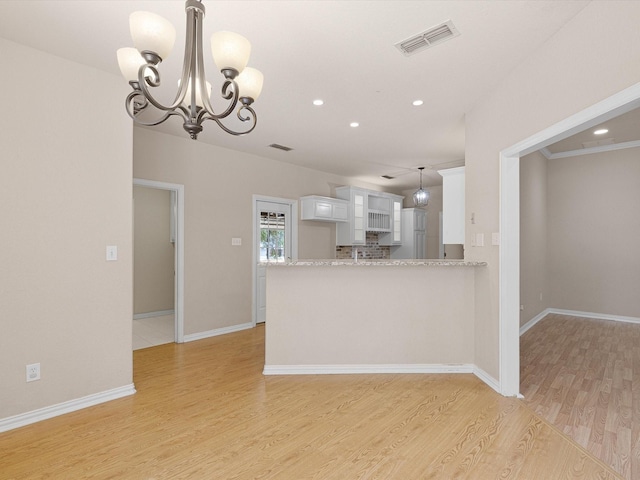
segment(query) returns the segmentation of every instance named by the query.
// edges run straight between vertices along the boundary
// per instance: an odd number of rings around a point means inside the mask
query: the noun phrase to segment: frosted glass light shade
[[[220,71],[227,69],[233,69],[241,73],[246,66],[249,59],[251,48],[250,42],[244,37],[236,33],[225,31],[215,32],[211,37],[211,47],[213,59]]]
[[[127,81],[138,81],[138,73],[140,65],[146,64],[145,60],[141,56],[138,50],[132,47],[125,47],[117,50],[118,65],[123,76]]]
[[[170,53],[175,41],[176,31],[172,24],[164,18],[156,14],[149,12],[140,11],[130,14],[130,31],[135,46],[139,52],[145,51],[150,51],[155,53],[162,59],[166,59]]]
[[[263,86],[263,74],[255,68],[246,67],[239,76],[235,79],[239,90],[239,97],[246,97],[251,98],[254,102],[259,96]]]
[[[196,84],[196,105],[200,107],[204,107],[201,91],[198,84]],[[189,81],[186,94],[183,103],[186,106],[190,105],[191,99],[191,82]],[[210,83],[206,82],[207,95],[208,99],[211,95],[211,91],[212,87]],[[178,87],[181,83],[181,80],[178,80]]]
[[[416,206],[427,206],[430,195],[428,191],[423,189],[422,187],[415,192],[413,196],[414,204]]]

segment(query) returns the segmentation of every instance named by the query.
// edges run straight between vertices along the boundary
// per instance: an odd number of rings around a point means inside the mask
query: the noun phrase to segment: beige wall
[[[133,186],[134,212],[134,314],[163,311],[174,309],[174,263],[175,249],[174,245],[170,240],[170,225],[171,191],[140,186]]]
[[[471,109],[466,116],[466,213],[466,245],[470,244],[470,235],[484,232],[486,237],[499,230],[499,152],[568,117],[640,81],[640,29],[636,28],[640,21],[640,2],[608,1],[595,1],[590,3],[572,20],[499,84],[494,91]],[[479,248],[466,248],[466,259],[487,261],[489,265],[485,288],[490,300],[479,305],[476,311],[476,364],[493,376],[499,377],[498,273],[499,269],[498,247],[489,245]],[[475,225],[470,224],[469,215],[475,211]]]
[[[186,137],[179,137],[139,128],[134,128],[134,177],[185,185],[185,294],[184,333],[188,335],[251,322],[252,296],[252,198],[253,194],[294,199],[311,194],[333,196],[335,186],[350,184],[348,179],[194,141]],[[311,221],[299,221],[299,258],[335,258],[335,224]],[[231,246],[232,237],[242,238],[242,247]],[[371,184],[358,184],[363,187],[372,188]],[[217,128],[213,123],[207,128]]]
[[[523,308],[520,313],[520,327],[549,307],[550,290],[547,266],[548,260],[547,235],[547,160],[540,152],[535,152],[521,159],[520,168],[520,303]],[[554,250],[555,246],[550,249]]]
[[[614,315],[640,317],[640,251],[638,247],[640,236],[640,216],[637,211],[640,206],[640,148],[636,148],[548,161],[548,234],[549,282],[551,286],[551,306],[556,308]]]
[[[118,77],[0,39],[0,57],[3,63],[2,84],[3,114],[0,118],[0,204],[2,211],[3,237],[0,253],[0,329],[0,419],[129,385],[132,381],[132,235],[131,202],[132,128],[123,106],[128,86]],[[25,382],[25,365],[41,363],[41,381]],[[106,245],[118,245],[118,261],[106,262]]]
[[[267,269],[267,307],[266,366],[400,365],[404,366],[438,364],[473,365],[474,311],[474,273],[486,267],[352,266],[274,266]]]

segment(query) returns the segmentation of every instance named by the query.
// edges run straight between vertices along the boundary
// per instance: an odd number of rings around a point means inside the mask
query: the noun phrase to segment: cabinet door
[[[415,230],[424,231],[426,230],[426,212],[423,210],[418,209],[414,210],[414,228]]]
[[[425,231],[420,231],[416,230],[414,233],[414,258],[419,259],[426,259],[426,235]]]
[[[443,176],[443,229],[442,231],[444,244],[464,244],[465,236],[465,178],[464,167],[450,169],[437,171]]]
[[[402,243],[402,203],[399,201],[393,201],[393,239],[392,244],[398,245]]]
[[[354,210],[353,221],[353,244],[364,244],[366,239],[365,224],[365,215],[364,194],[354,192],[353,197],[353,206]]]

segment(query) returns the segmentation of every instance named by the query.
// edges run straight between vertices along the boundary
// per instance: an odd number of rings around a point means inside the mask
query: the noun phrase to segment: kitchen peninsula
[[[279,264],[268,264],[266,287],[267,297],[265,374],[368,373],[401,372],[472,372],[474,360],[474,313],[477,269],[487,265],[482,262],[435,260],[392,260],[370,261],[335,260],[308,260]]]

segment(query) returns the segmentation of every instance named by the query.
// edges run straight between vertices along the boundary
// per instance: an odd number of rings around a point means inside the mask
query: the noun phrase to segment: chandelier
[[[418,207],[427,206],[430,195],[427,190],[423,189],[422,182],[422,172],[424,169],[424,167],[419,167],[418,169],[420,172],[420,186],[418,190],[413,194],[414,205]]]
[[[233,135],[245,135],[255,128],[257,120],[255,112],[251,106],[262,90],[263,74],[257,70],[247,66],[251,47],[248,40],[235,33],[223,31],[214,33],[211,38],[211,46],[214,62],[224,77],[224,82],[221,89],[221,97],[228,102],[225,110],[216,115],[210,101],[211,85],[205,78],[203,57],[202,26],[205,10],[200,0],[186,0],[186,36],[183,69],[174,101],[169,105],[164,105],[156,99],[150,90],[161,85],[158,66],[169,54],[175,41],[176,31],[172,24],[161,16],[148,12],[133,12],[130,17],[130,30],[135,48],[122,48],[116,51],[121,72],[134,90],[126,97],[125,105],[127,112],[136,123],[146,126],[159,125],[174,115],[182,118],[185,131],[195,140],[203,129],[202,124],[205,120],[213,120],[226,132]],[[234,110],[238,104],[237,117],[242,122],[250,122],[245,130],[236,132],[222,123]],[[149,119],[149,113],[151,105],[156,108],[156,118]]]

